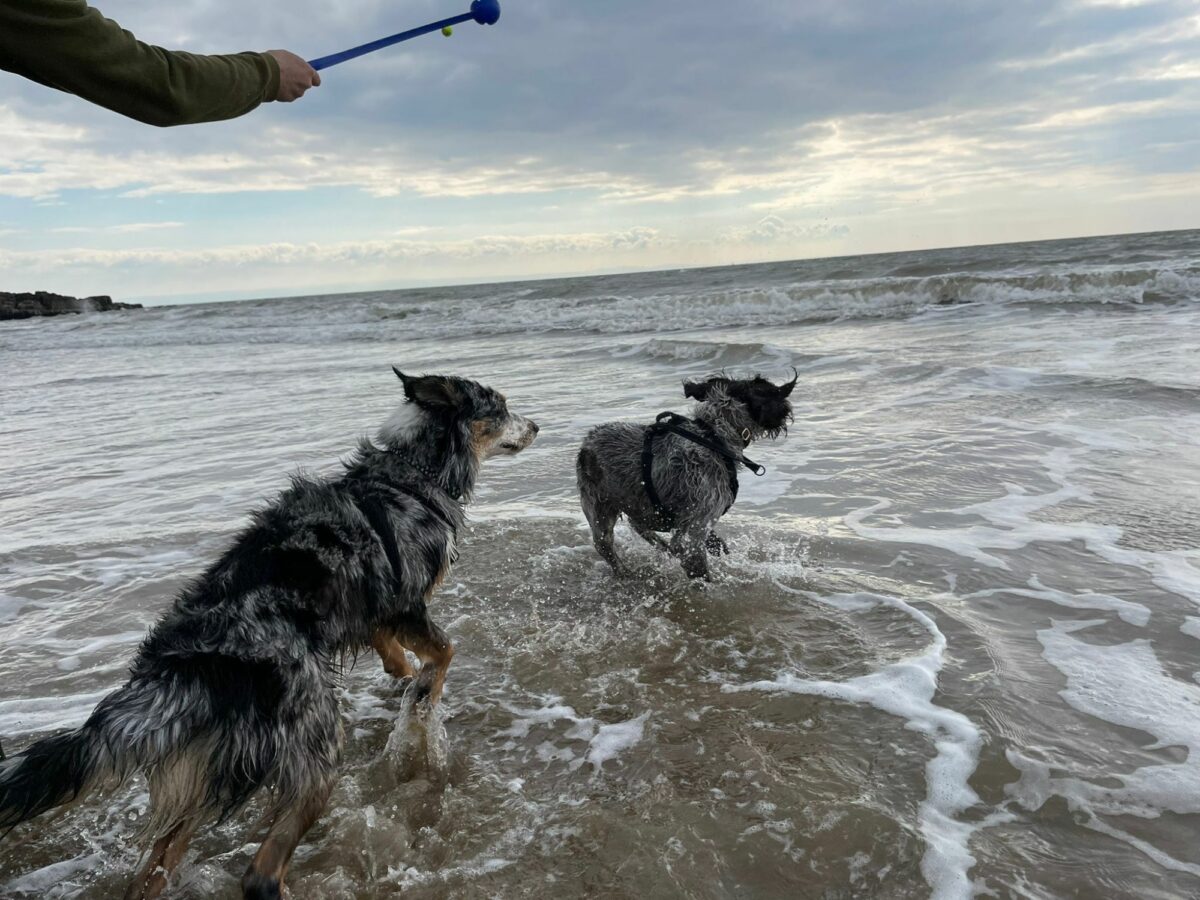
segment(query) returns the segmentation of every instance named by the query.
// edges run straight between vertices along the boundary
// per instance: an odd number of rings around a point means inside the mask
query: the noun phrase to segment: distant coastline
[[[144,308],[139,304],[114,302],[110,296],[95,296],[84,298],[79,298],[42,291],[31,293],[12,293],[0,291],[0,321],[93,312],[102,312]]]

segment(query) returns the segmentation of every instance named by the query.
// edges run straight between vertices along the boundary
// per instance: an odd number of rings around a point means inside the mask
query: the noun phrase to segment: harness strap
[[[647,428],[644,437],[642,455],[642,480],[648,499],[665,527],[674,528],[675,514],[664,504],[654,485],[652,469],[655,439],[668,433],[682,437],[717,454],[721,457],[726,467],[733,500],[737,498],[739,488],[737,472],[739,462],[760,477],[765,474],[765,468],[742,455],[731,451],[723,438],[707,423],[692,420],[669,411],[659,414],[655,423]],[[693,426],[705,432],[703,437],[684,427]]]
[[[765,476],[766,468],[741,454],[731,451],[727,443],[710,424],[701,421],[689,419],[670,411],[659,414],[656,420],[656,427],[686,438],[718,454],[726,460],[735,464],[741,464],[759,477]],[[693,433],[683,430],[681,426],[694,425],[707,433],[708,439],[702,439]]]
[[[674,515],[663,503],[655,488],[652,475],[653,453],[653,443],[659,432],[657,426],[651,426],[646,429],[644,437],[642,455],[642,482],[648,499],[665,528],[673,529],[675,520]]]

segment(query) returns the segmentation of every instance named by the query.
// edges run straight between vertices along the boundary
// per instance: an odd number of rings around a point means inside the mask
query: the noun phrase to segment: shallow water
[[[298,853],[290,881],[296,897],[853,897],[1170,898],[1200,896],[1200,466],[1200,232],[511,285],[201,306],[5,324],[0,330],[0,733],[10,754],[36,737],[77,723],[118,683],[141,636],[180,585],[213,558],[251,509],[299,467],[328,472],[400,399],[389,365],[462,374],[490,382],[543,428],[528,452],[487,466],[460,562],[433,607],[458,647],[443,706],[433,721],[414,716],[400,687],[365,656],[345,675],[346,761],[330,809]],[[640,576],[616,581],[594,555],[573,490],[573,453],[587,426],[618,417],[648,421],[662,409],[686,410],[679,381],[721,368],[779,376],[797,367],[796,421],[787,439],[755,448],[769,474],[743,478],[741,499],[721,526],[734,551],[700,587],[622,527],[619,545]],[[18,829],[0,844],[0,897],[106,898],[119,894],[137,861],[132,839],[148,798],[140,781]],[[181,871],[173,897],[233,897],[253,849],[254,810],[201,834]]]

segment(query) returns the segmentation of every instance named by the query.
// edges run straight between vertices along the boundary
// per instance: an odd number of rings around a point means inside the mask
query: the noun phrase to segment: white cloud
[[[606,233],[510,235],[484,235],[472,239],[440,242],[394,239],[324,243],[279,242],[200,249],[172,249],[149,247],[112,250],[108,249],[77,248],[57,250],[0,251],[0,266],[10,271],[23,270],[49,272],[67,268],[105,269],[132,265],[198,269],[214,266],[279,266],[425,260],[477,260],[490,257],[538,257],[559,255],[633,252],[669,242],[653,228],[637,227],[625,230]]]
[[[1073,0],[1071,5],[1081,8],[1128,8],[1161,4],[1170,0]]]
[[[1157,81],[1181,81],[1200,80],[1200,62],[1193,60],[1183,60],[1177,61],[1168,59],[1143,68],[1130,77],[1136,80]]]
[[[1073,47],[1039,56],[1006,60],[1000,64],[1001,68],[1015,70],[1043,69],[1061,65],[1150,50],[1157,53],[1164,47],[1191,42],[1200,36],[1200,16],[1193,17],[1131,31],[1124,31],[1106,39],[1079,44]],[[1092,4],[1095,5],[1141,5],[1134,3]]]
[[[822,241],[842,238],[849,234],[850,230],[846,225],[823,222],[803,224],[789,222],[777,215],[772,214],[764,217],[752,225],[727,229],[720,235],[719,243],[740,243],[763,244],[794,243],[798,241]]]
[[[252,151],[186,152],[170,149],[114,153],[98,148],[96,136],[81,128],[56,127],[53,123],[18,113],[15,109],[0,105],[0,131],[6,138],[0,145],[0,196],[47,200],[69,190],[117,191],[129,199],[172,195],[302,191],[324,188],[357,188],[379,198],[409,193],[425,196],[462,198],[570,190],[645,190],[632,178],[604,171],[589,171],[526,156],[482,165],[466,157],[435,160],[404,155],[393,148],[343,141],[335,154],[323,141],[301,131],[280,128],[259,136]]]
[[[1050,114],[1038,120],[1021,124],[1016,128],[1031,129],[1076,128],[1145,117],[1171,110],[1178,112],[1186,112],[1196,108],[1194,104],[1183,105],[1169,100],[1159,99],[1153,100],[1135,101],[1065,109]]]
[[[171,229],[185,227],[185,223],[178,221],[163,221],[161,222],[142,222],[100,226],[65,226],[48,229],[49,233],[62,234],[133,234],[164,229]]]

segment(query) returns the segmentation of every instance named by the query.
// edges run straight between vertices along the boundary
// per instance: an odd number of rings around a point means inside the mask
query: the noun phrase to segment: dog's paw
[[[277,879],[251,872],[244,876],[242,882],[243,896],[244,900],[282,900],[287,894],[281,882]]]
[[[614,562],[611,566],[614,577],[624,580],[632,579],[639,575],[639,569],[625,562]]]
[[[431,665],[425,665],[412,682],[413,698],[414,706],[421,705],[432,706],[432,693],[437,675],[436,668]]]

